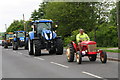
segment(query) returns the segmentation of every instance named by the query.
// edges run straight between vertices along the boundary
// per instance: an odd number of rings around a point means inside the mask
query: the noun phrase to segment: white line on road
[[[65,68],[69,68],[69,66],[67,66],[57,63],[53,62],[49,62],[51,63]]]
[[[42,60],[46,60],[45,59],[37,57],[33,57],[36,59]]]
[[[92,76],[96,78],[104,79],[101,77],[96,75],[83,71],[82,72],[82,73]]]

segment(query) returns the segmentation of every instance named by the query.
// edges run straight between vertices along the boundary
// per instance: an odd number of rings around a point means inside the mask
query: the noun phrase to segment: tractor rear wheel
[[[34,40],[33,43],[33,52],[34,56],[41,56],[41,46],[40,48],[41,44],[39,40]]]
[[[68,62],[73,62],[74,60],[74,49],[72,44],[69,44],[67,49],[66,52]]]
[[[76,60],[78,64],[81,64],[82,60],[82,54],[81,53],[77,53],[76,56]]]
[[[102,63],[106,63],[107,61],[107,56],[106,52],[102,51],[104,52],[100,53],[100,59]]]
[[[33,47],[32,42],[29,38],[28,41],[28,47],[29,55],[33,55]]]
[[[90,55],[92,56],[88,56],[90,61],[96,61],[97,55]]]
[[[56,47],[56,50],[55,51],[57,55],[62,55],[63,53],[63,43],[61,39],[56,39],[56,45],[55,43]]]

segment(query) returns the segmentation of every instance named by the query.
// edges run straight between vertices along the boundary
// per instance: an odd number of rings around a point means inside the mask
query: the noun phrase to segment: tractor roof
[[[45,22],[54,22],[52,20],[42,19],[40,20],[31,21],[34,23],[39,23],[42,22],[40,23]]]

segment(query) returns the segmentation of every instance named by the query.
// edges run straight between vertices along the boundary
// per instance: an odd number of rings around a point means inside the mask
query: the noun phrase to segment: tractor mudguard
[[[73,40],[71,43],[73,46],[76,52],[78,51],[77,45]]]
[[[29,32],[29,36],[30,40],[34,39],[34,32]]]

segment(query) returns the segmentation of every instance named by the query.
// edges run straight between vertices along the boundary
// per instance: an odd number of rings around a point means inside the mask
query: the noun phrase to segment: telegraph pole
[[[5,24],[5,29],[7,33],[7,24]]]
[[[118,47],[120,50],[120,1],[118,1],[117,4],[117,20],[118,32]]]
[[[24,31],[26,31],[25,20],[24,13],[23,15],[23,19]]]

